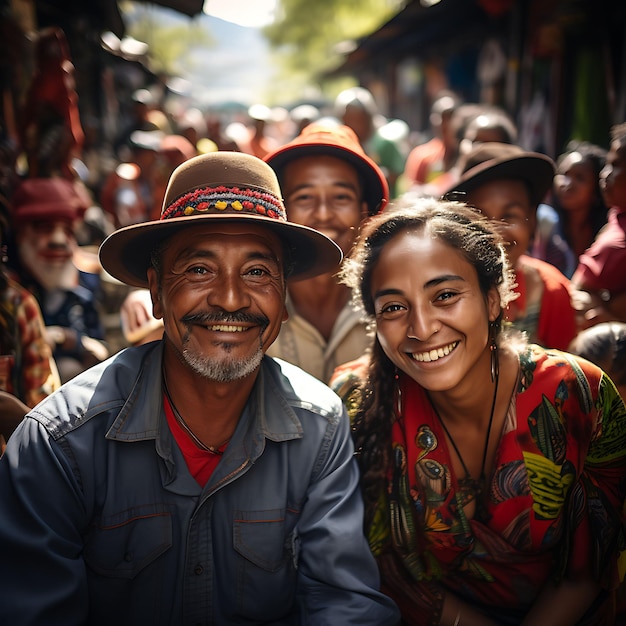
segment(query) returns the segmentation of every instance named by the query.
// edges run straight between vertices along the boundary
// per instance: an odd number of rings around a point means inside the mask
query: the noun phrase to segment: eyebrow
[[[340,181],[331,181],[330,186],[343,188],[351,190],[358,194],[360,191],[359,185],[339,180]],[[289,192],[288,197],[294,193],[303,189],[307,189],[317,187],[317,185],[313,183],[308,182],[304,182],[298,185],[297,185]]]
[[[434,287],[446,282],[455,281],[460,281],[465,282],[465,280],[462,276],[456,275],[443,275],[427,281],[424,285],[425,288],[429,288]],[[374,299],[385,296],[392,295],[401,295],[404,293],[398,289],[390,288],[377,291],[374,295]]]

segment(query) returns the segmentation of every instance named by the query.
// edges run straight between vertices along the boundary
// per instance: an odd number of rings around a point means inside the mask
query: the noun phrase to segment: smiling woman
[[[463,204],[428,199],[406,200],[367,221],[343,270],[342,279],[359,294],[364,309],[375,322],[376,333],[368,366],[345,364],[331,382],[350,411],[366,506],[366,530],[381,570],[383,588],[399,604],[406,625],[426,625],[551,623],[572,624],[613,623],[612,596],[619,580],[617,565],[618,546],[623,546],[624,482],[614,478],[626,471],[626,441],[616,425],[626,417],[625,406],[604,371],[567,353],[546,350],[502,329],[504,309],[513,297],[511,272],[498,226]]]

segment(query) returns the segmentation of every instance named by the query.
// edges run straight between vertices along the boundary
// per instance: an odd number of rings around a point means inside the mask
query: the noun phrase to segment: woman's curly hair
[[[514,277],[507,258],[503,241],[497,230],[497,225],[483,216],[476,210],[462,203],[428,198],[411,198],[407,196],[391,205],[384,213],[373,216],[365,223],[349,257],[345,259],[340,275],[342,282],[352,288],[356,301],[373,321],[375,316],[371,285],[372,275],[385,245],[395,237],[407,231],[422,233],[442,242],[460,253],[476,270],[481,291],[486,296],[493,287],[498,290],[502,311],[514,297]],[[367,529],[385,483],[389,464],[396,392],[396,368],[384,352],[376,337],[372,349],[367,380],[362,381],[360,391],[361,405],[354,416],[353,433],[357,458],[361,469],[363,490],[366,508],[365,524]],[[501,326],[502,314],[496,322]]]

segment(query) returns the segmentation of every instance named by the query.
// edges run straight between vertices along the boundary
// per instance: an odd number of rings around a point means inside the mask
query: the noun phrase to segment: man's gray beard
[[[225,383],[243,379],[253,373],[259,366],[264,355],[261,344],[258,349],[249,359],[237,359],[226,357],[220,361],[207,359],[205,356],[184,348],[182,353],[185,361],[196,373],[203,377],[216,382]]]

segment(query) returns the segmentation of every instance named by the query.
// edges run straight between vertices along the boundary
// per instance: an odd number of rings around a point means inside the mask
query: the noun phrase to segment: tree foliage
[[[200,23],[176,13],[176,18],[165,22],[162,17],[163,10],[155,11],[152,5],[129,1],[120,3],[120,8],[123,13],[128,35],[147,44],[149,48],[147,55],[150,61],[150,67],[152,71],[169,75],[179,75],[184,68],[188,71],[192,63],[191,54],[194,49],[211,47],[213,42],[210,36]]]
[[[311,83],[316,82],[324,73],[339,65],[346,47],[341,45],[358,39],[374,31],[399,11],[405,3],[401,0],[314,0],[279,0],[279,7],[277,19],[273,24],[264,28],[264,33],[275,53],[276,58],[292,78],[299,76],[303,81]]]

